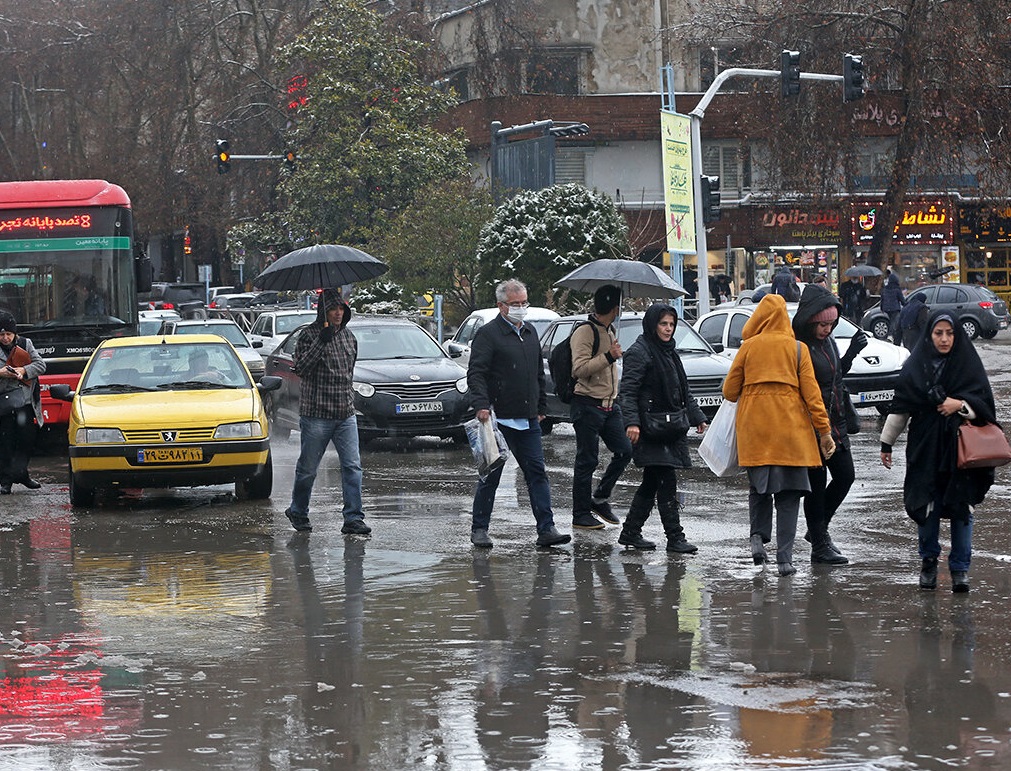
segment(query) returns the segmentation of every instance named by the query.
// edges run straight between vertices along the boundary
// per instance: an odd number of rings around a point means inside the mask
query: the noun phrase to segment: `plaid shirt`
[[[301,379],[301,391],[298,410],[302,416],[330,419],[345,419],[355,415],[352,386],[354,366],[358,351],[356,338],[345,326],[335,332],[334,339],[327,344],[320,342],[321,327],[314,324],[307,328],[298,339],[294,355],[295,370]]]

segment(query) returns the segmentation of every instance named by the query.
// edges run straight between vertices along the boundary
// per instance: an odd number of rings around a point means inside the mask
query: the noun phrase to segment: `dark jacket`
[[[903,365],[889,410],[893,413],[910,415],[906,448],[906,473],[904,483],[904,501],[907,514],[918,523],[922,523],[926,506],[932,502],[942,506],[941,517],[967,519],[969,512],[968,507],[981,503],[995,479],[994,468],[957,469],[957,433],[962,420],[958,415],[945,416],[937,412],[937,406],[947,396],[966,401],[978,417],[972,422],[979,424],[996,421],[995,401],[985,369],[972,343],[957,320],[944,311],[934,311],[929,317],[920,341]],[[931,339],[931,330],[942,318],[953,325],[955,339],[951,351],[945,356],[938,353]],[[890,452],[891,447],[882,443],[882,452]]]
[[[882,289],[880,305],[882,311],[889,313],[900,310],[906,303],[899,280],[895,273],[890,273]]]
[[[682,363],[674,350],[669,353],[678,382],[674,388],[665,387],[663,376],[664,367],[655,360],[655,347],[648,343],[648,337],[656,338],[656,327],[668,307],[660,305],[649,308],[642,320],[644,331],[624,354],[618,404],[621,410],[625,426],[642,426],[641,412],[669,412],[681,407],[686,407],[690,426],[697,426],[707,421],[706,417],[691,394]],[[649,438],[641,431],[639,440],[633,447],[633,460],[637,466],[667,466],[679,468],[691,468],[689,445],[686,436],[676,440],[660,441]]]
[[[536,418],[547,413],[544,369],[537,332],[532,325],[525,323],[519,331],[499,314],[495,319],[481,327],[473,340],[467,375],[472,404],[475,410],[494,409],[497,418]]]
[[[844,307],[845,314],[854,319],[858,319],[863,310],[864,305],[867,297],[867,290],[863,283],[859,281],[849,280],[842,283],[839,290],[839,295]]]
[[[900,313],[898,321],[902,345],[911,351],[921,338],[929,315],[929,310],[925,303],[922,293],[915,293]]]
[[[796,302],[800,300],[801,293],[794,276],[789,270],[781,270],[773,276],[769,293],[783,296],[787,302]]]
[[[841,357],[835,341],[831,335],[823,340],[816,340],[810,318],[830,307],[835,306],[841,314],[842,308],[838,299],[825,288],[809,284],[804,291],[792,322],[794,333],[797,339],[808,346],[816,379],[822,394],[822,399],[832,425],[832,435],[835,442],[848,449],[849,443],[846,428],[846,401],[850,398],[843,384],[843,376],[848,373],[860,348],[851,344],[845,355]]]

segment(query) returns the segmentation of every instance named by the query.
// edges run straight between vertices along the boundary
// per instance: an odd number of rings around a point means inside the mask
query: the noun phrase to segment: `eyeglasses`
[[[514,302],[502,303],[512,308],[526,308],[530,307],[530,303],[525,301],[523,302],[518,302]]]

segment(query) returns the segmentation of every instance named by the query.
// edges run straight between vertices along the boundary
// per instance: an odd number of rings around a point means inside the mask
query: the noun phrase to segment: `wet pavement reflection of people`
[[[344,567],[343,616],[328,617],[329,605],[323,605],[317,584],[307,534],[298,532],[288,542],[295,568],[298,594],[302,604],[302,623],[306,654],[305,715],[305,727],[311,739],[323,737],[325,755],[332,768],[353,768],[364,762],[368,736],[366,732],[366,710],[361,686],[363,661],[364,588],[363,569],[365,542],[359,539],[347,539],[344,544]]]
[[[950,616],[945,622],[936,595],[921,595],[921,625],[915,637],[916,659],[906,678],[904,695],[909,731],[907,746],[910,761],[919,764],[926,758],[935,759],[946,766],[966,767],[971,758],[973,768],[1008,768],[1011,752],[1006,747],[1007,724],[996,724],[994,696],[986,684],[981,681],[974,668],[976,633],[972,605],[957,601],[945,607]]]

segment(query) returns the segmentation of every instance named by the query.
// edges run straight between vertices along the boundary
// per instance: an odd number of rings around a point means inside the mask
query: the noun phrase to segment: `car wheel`
[[[248,479],[235,482],[235,495],[238,500],[262,500],[270,497],[272,490],[272,460],[270,451],[268,450],[266,461],[264,465],[258,472]]]
[[[291,429],[279,423],[276,415],[276,411],[273,404],[273,399],[271,395],[265,395],[263,402],[269,425],[270,437],[282,440],[286,440],[290,437]]]
[[[995,330],[991,330],[985,331],[980,333],[984,339],[993,339],[997,334],[998,330],[994,329]]]
[[[95,493],[95,489],[91,487],[81,484],[76,475],[71,471],[69,474],[69,495],[71,505],[77,507],[85,507],[94,505]]]
[[[540,427],[542,435],[548,435],[552,433],[555,423],[553,419],[546,418],[540,422]]]
[[[885,317],[880,317],[875,319],[871,322],[870,329],[871,332],[874,337],[879,340],[883,340],[887,339],[890,333],[890,321]]]
[[[973,319],[968,317],[962,319],[961,322],[962,327],[968,337],[973,340],[979,337],[979,324]]]

